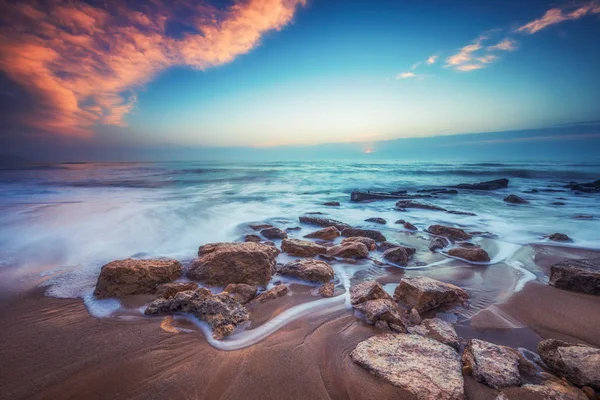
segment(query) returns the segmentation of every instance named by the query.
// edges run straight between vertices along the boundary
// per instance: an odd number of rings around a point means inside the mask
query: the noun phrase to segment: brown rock
[[[394,299],[399,302],[411,307],[414,307],[417,311],[421,312],[436,308],[442,305],[458,302],[464,303],[469,297],[466,291],[454,285],[446,283],[426,277],[420,276],[421,277],[403,278],[394,293]]]
[[[458,351],[460,347],[460,340],[453,326],[449,322],[436,318],[431,319],[426,319],[422,321],[420,325],[407,328],[409,333],[416,334],[433,339],[450,346]]]
[[[341,235],[340,231],[335,227],[331,226],[311,233],[304,236],[306,238],[312,238],[324,240],[333,240]]]
[[[549,284],[553,286],[562,289],[584,293],[595,295],[600,295],[600,258],[590,259],[567,260],[551,265]]]
[[[251,242],[260,243],[262,239],[261,238],[261,237],[255,234],[248,234],[247,236],[246,234],[244,241],[247,242]]]
[[[283,239],[281,246],[282,250],[286,253],[293,256],[306,257],[313,257],[317,255],[326,253],[327,248],[310,241],[303,240],[297,239]]]
[[[253,225],[249,225],[251,229],[256,230],[254,231],[259,231],[265,229],[272,228],[273,226],[269,224],[251,224]]]
[[[392,300],[392,298],[383,288],[378,282],[374,281],[366,281],[359,284],[351,286],[350,290],[351,304],[355,305],[371,300],[381,299],[385,299]]]
[[[398,265],[402,265],[403,266],[407,265],[410,258],[410,255],[404,246],[398,246],[400,247],[391,248],[387,250],[383,253],[383,257],[387,260]]]
[[[371,222],[381,224],[385,224],[388,222],[383,218],[377,217],[373,217],[365,220],[365,222]]]
[[[373,325],[379,320],[387,322],[391,329],[400,333],[407,333],[407,327],[411,325],[408,319],[398,307],[394,301],[387,299],[378,299],[376,300],[370,300],[354,305],[354,309],[364,314],[367,323]]]
[[[454,188],[472,190],[494,190],[508,187],[509,180],[504,178],[495,180],[482,182],[474,184],[461,184],[454,186],[449,186]]]
[[[422,319],[418,311],[414,308],[413,307],[410,311],[409,315],[409,319],[413,325],[418,325],[422,323]]]
[[[505,198],[504,199],[505,202],[516,204],[524,204],[528,203],[528,201],[516,195],[512,194],[511,194]]]
[[[331,202],[327,202],[323,203],[323,205],[328,206],[339,207],[340,205],[340,203],[336,201],[329,201]]]
[[[332,227],[330,226],[336,227],[340,231],[350,227],[349,225],[339,221],[331,219],[321,217],[309,216],[300,216],[298,220],[302,223],[310,225],[314,225],[322,227]]]
[[[521,382],[518,365],[519,365],[519,357],[515,354],[513,350],[505,346],[501,346],[491,343],[476,339],[471,339],[468,343],[463,354],[462,359],[463,364],[472,368],[472,375],[477,381],[496,389],[512,386],[519,386]]]
[[[405,229],[409,230],[414,231],[418,230],[418,228],[409,222],[405,222],[403,225]]]
[[[363,243],[357,242],[349,243],[346,244],[333,246],[327,249],[327,255],[342,258],[364,258],[368,257],[369,249]]]
[[[341,245],[346,245],[348,244],[357,242],[362,243],[367,247],[369,251],[375,250],[377,249],[377,245],[375,241],[373,239],[365,237],[349,237],[342,240]]]
[[[441,207],[429,204],[424,203],[420,203],[412,200],[401,200],[396,203],[396,208],[399,209],[415,208],[422,209],[442,211],[446,211],[446,209]]]
[[[172,283],[167,283],[161,284],[156,287],[155,295],[158,297],[167,298],[167,299],[172,297],[179,292],[198,289],[198,285],[193,282],[174,282]]]
[[[318,293],[323,297],[329,298],[334,296],[335,288],[335,286],[333,282],[326,282],[318,289]]]
[[[466,240],[471,239],[471,235],[467,233],[462,229],[456,228],[440,225],[431,225],[427,231],[432,234],[445,237],[452,241],[461,240]]]
[[[554,241],[571,241],[571,238],[565,234],[559,233],[555,233],[548,236],[548,239]]]
[[[355,228],[347,228],[341,231],[341,235],[344,237],[367,237],[372,239],[378,242],[382,242],[386,241],[385,236],[380,232],[376,230],[363,229]]]
[[[404,224],[407,222],[403,219],[400,219],[394,222],[396,224]]]
[[[460,258],[468,261],[477,262],[489,262],[490,258],[487,252],[483,249],[479,247],[459,247],[448,250],[448,254],[451,256]]]
[[[296,260],[288,263],[279,269],[279,273],[282,275],[288,275],[311,282],[327,282],[334,278],[334,272],[331,266],[327,262],[313,259],[304,259],[300,260]]]
[[[280,229],[275,227],[271,227],[271,228],[264,229],[260,231],[261,235],[268,239],[284,239],[288,237],[287,233],[284,231]]]
[[[546,365],[558,375],[565,378],[578,387],[589,386],[596,390],[600,390],[600,355],[600,349],[578,344],[574,344],[555,339],[542,340],[538,345],[538,353]]]
[[[241,283],[239,284],[230,284],[225,287],[224,292],[227,292],[233,299],[242,304],[246,304],[255,298],[258,288],[255,286]]]
[[[179,277],[182,272],[182,266],[177,260],[148,260],[126,259],[111,262],[103,266],[99,275],[94,293],[95,296],[99,298],[118,297],[141,294],[151,294],[155,292],[156,287],[160,284],[169,282]]]
[[[428,245],[429,250],[433,252],[437,250],[442,249],[447,246],[449,245],[449,243],[447,239],[443,237],[432,237]]]
[[[289,290],[287,286],[283,284],[279,284],[268,290],[260,294],[252,300],[252,303],[263,303],[267,301],[276,299],[284,296],[288,294]]]

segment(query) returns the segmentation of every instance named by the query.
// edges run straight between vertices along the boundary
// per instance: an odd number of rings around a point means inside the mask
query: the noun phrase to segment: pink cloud
[[[590,14],[600,14],[600,3],[593,1],[570,12],[566,12],[562,9],[556,8],[549,9],[541,18],[534,20],[524,25],[517,29],[518,32],[523,32],[533,34],[549,26],[570,20],[575,20]]]
[[[46,2],[33,1],[2,4],[0,20],[0,68],[13,80],[21,85],[38,100],[38,107],[24,122],[32,126],[58,134],[84,136],[91,135],[96,124],[124,126],[124,116],[134,108],[136,99],[135,90],[146,84],[161,71],[178,64],[203,70],[230,62],[258,46],[263,35],[268,31],[281,29],[292,21],[297,7],[306,4],[306,0],[256,0],[240,1],[225,10],[189,2],[174,2],[158,0],[146,3],[136,10],[125,7],[125,1],[97,7],[81,2],[62,1]],[[166,35],[167,23],[175,20],[184,24],[195,33],[186,33],[181,39]],[[180,15],[186,16],[182,22]]]
[[[430,56],[427,60],[426,63],[429,65],[431,65],[435,63],[438,57],[437,55],[432,55],[434,56]]]
[[[465,64],[455,67],[456,70],[464,72],[468,72],[485,68],[485,65],[481,64]]]
[[[516,50],[516,41],[507,38],[492,46],[488,46],[487,50],[492,51],[498,50],[501,51],[512,51]]]
[[[459,52],[451,56],[446,59],[447,66],[455,66],[466,63],[472,60],[473,54],[482,48],[481,42],[487,38],[485,36],[481,36],[471,44],[470,44],[461,48]]]

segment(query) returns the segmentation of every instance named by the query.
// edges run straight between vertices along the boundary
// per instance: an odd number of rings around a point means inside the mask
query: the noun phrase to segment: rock
[[[167,283],[161,284],[157,286],[155,291],[155,295],[160,298],[170,298],[174,296],[179,292],[198,289],[198,285],[193,282],[173,282],[171,283]]]
[[[578,344],[573,344],[555,339],[542,340],[538,345],[538,353],[546,365],[558,375],[565,378],[578,387],[589,386],[596,390],[600,390],[600,349]]]
[[[433,237],[429,242],[428,246],[430,250],[430,251],[434,252],[437,250],[442,249],[447,246],[449,245],[449,243],[447,239],[443,237]]]
[[[421,312],[436,308],[442,305],[457,302],[464,303],[469,297],[468,293],[464,290],[454,285],[446,283],[426,277],[420,276],[421,277],[403,278],[394,293],[394,299],[399,302],[414,308],[419,312]]]
[[[417,190],[418,193],[429,193],[437,195],[442,194],[458,194],[458,191],[454,189],[435,188],[433,189],[427,189]]]
[[[95,296],[99,298],[118,297],[141,294],[153,294],[157,286],[163,283],[167,283],[179,277],[182,272],[182,266],[177,260],[162,260],[158,259],[150,260],[125,259],[111,262],[103,266],[99,275],[94,293]]]
[[[409,222],[406,222],[403,224],[405,229],[409,230],[414,231],[418,230],[418,228]]]
[[[392,300],[392,298],[383,288],[378,282],[374,281],[366,281],[359,284],[351,286],[350,291],[351,304],[355,305],[371,300],[381,299],[385,299]]]
[[[300,260],[297,260],[287,263],[277,271],[282,275],[288,275],[311,282],[327,282],[334,278],[334,272],[331,266],[327,262],[313,259],[304,259]]]
[[[216,339],[220,339],[233,333],[234,329],[249,319],[248,310],[225,293],[214,295],[207,289],[202,288],[195,291],[186,291],[177,293],[174,297],[167,299],[161,298],[156,300],[149,304],[145,311],[145,315],[159,315],[179,313],[186,313],[194,315],[199,319],[207,322],[212,329],[213,335]]]
[[[251,224],[253,225],[249,225],[252,230],[258,231],[270,228],[274,227],[273,226],[269,224]]]
[[[252,300],[252,303],[263,303],[267,301],[276,299],[283,296],[288,295],[289,289],[286,285],[282,284],[278,284],[272,288],[260,294]]]
[[[571,241],[571,238],[565,234],[559,233],[555,233],[553,234],[547,236],[547,237],[549,240],[556,241]]]
[[[520,400],[524,398],[528,398],[550,400],[588,400],[588,398],[583,391],[563,381],[555,379],[557,380],[547,380],[538,385],[530,384],[524,384],[521,388],[505,389],[501,395],[503,395],[502,399],[509,400]]]
[[[336,227],[340,231],[350,227],[349,225],[342,222],[331,219],[319,217],[309,216],[300,216],[298,220],[302,223],[310,225],[314,225],[327,228],[328,227]]]
[[[600,193],[600,180],[596,180],[596,181],[588,183],[574,183],[574,182],[566,186],[566,187],[572,189],[570,190],[577,191],[587,193]]]
[[[199,250],[199,258],[193,261],[187,275],[191,279],[205,282],[211,285],[224,286],[230,283],[243,283],[260,286],[266,285],[270,280],[275,263],[275,259],[279,252],[276,247],[264,244],[247,242],[245,243],[219,243],[202,246]]]
[[[379,224],[387,224],[387,222],[385,219],[377,217],[372,217],[374,218],[369,218],[364,221],[367,222],[371,222]]]
[[[477,190],[495,190],[504,188],[508,187],[509,181],[508,179],[499,179],[490,181],[482,182],[475,184],[461,184],[454,186],[449,186],[451,187],[460,189]]]
[[[409,327],[407,328],[409,333],[416,334],[436,340],[452,347],[458,351],[460,347],[460,340],[452,324],[438,318],[434,318],[432,319],[426,319],[421,322],[420,325]]]
[[[350,243],[342,244],[330,247],[327,250],[327,255],[342,258],[364,258],[368,257],[369,249],[363,243],[357,242],[352,242]]]
[[[288,237],[287,233],[284,231],[280,229],[275,227],[271,227],[271,228],[264,229],[260,231],[261,235],[268,239],[284,239]]]
[[[400,219],[394,222],[396,224],[404,224],[407,222],[403,219]]]
[[[464,385],[459,356],[455,350],[448,346],[431,339],[416,335],[394,334],[386,334],[374,336],[358,344],[350,355],[353,361],[377,377],[382,379],[393,385],[409,392],[417,399],[465,400]]]
[[[336,201],[329,201],[331,202],[327,202],[323,203],[324,206],[339,207],[340,205],[340,203]]]
[[[504,198],[505,203],[506,202],[516,204],[524,204],[528,203],[528,201],[516,195],[512,194],[511,194]]]
[[[326,253],[327,249],[326,247],[317,244],[313,242],[297,239],[284,239],[281,245],[281,249],[286,253],[293,256],[306,257],[313,257],[317,255]]]
[[[372,239],[378,242],[382,242],[386,241],[386,237],[380,232],[376,230],[372,230],[355,228],[347,228],[341,231],[341,235],[344,237],[367,237]]]
[[[311,238],[325,240],[333,240],[341,235],[340,231],[335,227],[331,226],[311,233],[304,236],[306,238]]]
[[[383,253],[383,257],[387,260],[398,265],[402,265],[403,266],[407,265],[411,255],[407,251],[405,247],[400,246],[398,247],[390,248]]]
[[[471,239],[471,235],[465,232],[464,230],[457,228],[440,225],[431,225],[427,231],[434,235],[446,237],[452,241],[463,240],[467,240]]]
[[[399,248],[403,248],[407,253],[410,257],[416,253],[416,249],[414,248],[387,241],[382,243],[378,246],[378,250],[384,252],[388,250],[388,249]]]
[[[410,311],[408,318],[413,325],[417,325],[421,324],[422,320],[422,319],[419,313],[416,309],[412,308]]]
[[[401,200],[396,203],[396,208],[401,209],[415,208],[422,209],[442,211],[447,211],[446,209],[434,205],[423,203],[416,202],[411,200]]]
[[[464,365],[470,367],[472,371],[471,375],[479,382],[496,389],[512,386],[518,386],[522,383],[519,371],[519,357],[515,354],[513,349],[476,339],[471,339],[468,343],[463,354],[462,359]]]
[[[366,192],[356,191],[351,192],[351,202],[357,202],[375,200],[382,200],[395,199],[403,197],[406,193],[406,191],[394,192],[395,193],[377,192],[372,192],[370,191]]]
[[[474,216],[478,215],[477,214],[469,212],[454,210],[448,210],[447,213],[457,215]]]
[[[549,284],[555,287],[562,289],[596,295],[600,295],[600,258],[590,259],[566,260],[552,265],[550,271],[550,277]]]
[[[293,231],[301,230],[302,228],[299,226],[295,226],[291,227],[287,227],[286,229],[286,232]]]
[[[333,282],[326,282],[318,289],[318,293],[323,297],[329,298],[334,296],[335,290],[335,286]]]
[[[230,284],[225,287],[224,292],[227,292],[233,299],[242,304],[246,304],[255,298],[258,288],[255,286],[241,283],[239,284]]]
[[[365,237],[349,237],[342,240],[341,245],[345,245],[358,242],[363,244],[367,247],[369,251],[375,250],[377,249],[377,245],[375,241],[373,239]]]
[[[377,322],[376,320],[375,327],[378,329],[382,331],[387,331],[385,332],[391,331],[391,329],[386,321],[380,320],[378,320]]]
[[[579,214],[581,215],[577,215],[573,216],[573,219],[582,219],[584,220],[589,219],[593,219],[593,215],[585,214]]]
[[[459,258],[469,261],[476,262],[489,262],[490,258],[487,252],[483,249],[479,247],[459,247],[448,250],[448,255]]]
[[[246,235],[244,240],[245,242],[249,242],[260,243],[262,239],[261,238],[261,237],[255,234],[250,234]]]
[[[567,204],[565,202],[561,202],[557,201],[558,202],[552,202],[551,205],[559,206],[563,206]]]
[[[585,386],[581,388],[581,390],[589,400],[598,400],[599,396],[596,393],[592,388],[588,386]]]
[[[354,305],[354,309],[364,314],[366,320],[370,325],[374,325],[378,321],[385,321],[391,329],[399,333],[407,333],[407,327],[411,325],[408,319],[398,307],[394,301],[389,299],[377,299],[375,300],[370,300]]]

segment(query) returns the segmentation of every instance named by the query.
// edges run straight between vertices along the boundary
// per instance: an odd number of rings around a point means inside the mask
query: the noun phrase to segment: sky
[[[0,153],[29,157],[94,158],[119,153],[119,158],[135,157],[136,153],[155,154],[163,149],[191,149],[249,147],[257,149],[358,142],[366,153],[370,143],[386,143],[397,138],[436,138],[468,133],[517,131],[544,141],[546,129],[567,141],[598,143],[600,136],[600,1],[435,0],[351,1],[347,0],[131,1],[0,0]]]

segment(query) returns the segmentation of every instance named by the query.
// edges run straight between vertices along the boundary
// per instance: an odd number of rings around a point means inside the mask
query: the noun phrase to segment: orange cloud
[[[32,0],[28,2],[3,2],[0,6],[0,68],[13,80],[22,86],[38,100],[38,107],[24,123],[58,134],[81,136],[91,135],[95,124],[124,125],[124,116],[134,108],[136,99],[135,90],[147,83],[161,71],[177,64],[202,70],[227,63],[258,46],[263,35],[270,30],[279,30],[291,22],[297,7],[306,4],[306,0],[242,0],[225,10],[190,2],[156,0],[144,3],[137,9],[125,8],[125,2],[95,7],[85,3],[57,0],[46,2]],[[183,23],[189,32],[178,38],[170,36],[166,33],[169,22]]]
[[[570,20],[575,20],[590,14],[600,14],[600,3],[593,1],[570,12],[566,12],[559,8],[554,8],[549,10],[540,18],[532,21],[524,25],[517,29],[518,32],[523,32],[533,34],[549,26]]]
[[[505,39],[495,45],[491,46],[487,48],[489,51],[493,51],[497,50],[502,51],[512,51],[516,50],[516,42],[513,40],[509,39]]]
[[[482,48],[481,43],[483,40],[488,39],[484,36],[480,36],[479,38],[475,40],[472,44],[465,46],[456,54],[448,57],[446,61],[448,66],[455,66],[466,63],[472,60],[473,54]]]

